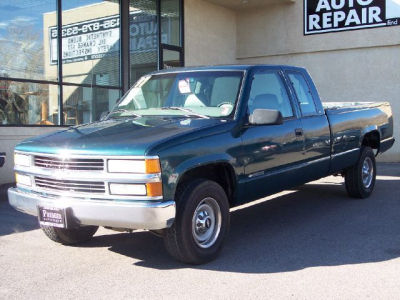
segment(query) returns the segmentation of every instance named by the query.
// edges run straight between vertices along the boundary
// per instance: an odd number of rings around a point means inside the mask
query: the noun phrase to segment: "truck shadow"
[[[231,212],[231,231],[221,254],[215,261],[201,266],[190,266],[178,263],[167,255],[161,239],[147,232],[141,232],[130,234],[115,234],[98,236],[83,247],[109,247],[110,251],[141,260],[134,265],[148,268],[163,269],[190,268],[229,272],[252,273],[269,273],[293,271],[311,267],[367,263],[384,261],[400,257],[400,207],[399,194],[400,174],[395,178],[392,173],[377,179],[375,191],[370,198],[362,200],[348,198],[343,185],[329,182],[329,178],[302,186],[285,195],[241,209]]]
[[[17,211],[10,206],[7,201],[0,201],[0,236],[5,235],[28,231],[38,229],[39,227],[38,223],[37,218]]]

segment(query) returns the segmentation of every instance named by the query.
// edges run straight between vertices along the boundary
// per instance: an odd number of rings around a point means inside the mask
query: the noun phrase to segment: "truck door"
[[[296,184],[297,178],[292,176],[291,167],[301,160],[304,141],[302,134],[301,122],[298,117],[288,94],[288,90],[283,80],[283,74],[279,68],[265,68],[254,71],[252,78],[247,110],[249,115],[258,108],[279,110],[284,118],[283,124],[279,125],[264,125],[254,126],[250,125],[245,128],[242,134],[243,148],[243,160],[245,168],[246,197],[248,200],[252,199],[256,199],[283,189]]]
[[[311,181],[328,175],[330,160],[330,132],[329,123],[314,85],[311,78],[305,71],[303,72],[299,69],[291,70],[293,69],[283,69],[290,87],[293,97],[299,108],[301,115],[301,121],[305,142],[302,154],[304,162],[302,176],[305,182]]]

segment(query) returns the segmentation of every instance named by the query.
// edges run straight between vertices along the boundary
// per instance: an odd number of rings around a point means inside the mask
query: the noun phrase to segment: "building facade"
[[[181,66],[220,64],[246,64],[250,63],[287,64],[306,67],[312,76],[324,101],[389,101],[393,107],[396,139],[400,140],[400,123],[397,117],[400,111],[400,0],[105,0],[39,0],[35,1],[5,0],[0,6],[0,104],[0,152],[6,152],[8,157],[6,164],[0,171],[0,184],[12,181],[12,149],[17,142],[28,137],[43,134],[69,126],[98,120],[103,113],[109,111],[121,95],[142,75],[153,70]],[[381,161],[400,161],[400,146],[397,142],[393,148],[381,157]]]

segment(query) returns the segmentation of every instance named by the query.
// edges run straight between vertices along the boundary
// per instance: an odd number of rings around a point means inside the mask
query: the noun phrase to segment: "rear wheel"
[[[41,226],[41,227],[46,236],[52,240],[52,241],[67,245],[75,244],[87,241],[91,239],[98,229],[98,226],[86,226],[72,229],[68,229],[60,228],[49,226]]]
[[[361,154],[359,159],[355,165],[347,170],[345,174],[345,184],[348,195],[355,198],[365,198],[369,197],[372,192],[374,188],[376,176],[376,169],[375,156],[373,150],[369,147],[363,147],[361,150]]]
[[[164,238],[166,249],[173,257],[182,262],[192,264],[201,264],[213,260],[218,254],[221,248],[229,227],[229,203],[225,192],[221,186],[213,181],[200,179],[192,182],[182,187],[178,193],[177,200],[177,211],[175,221],[171,228],[165,229]]]

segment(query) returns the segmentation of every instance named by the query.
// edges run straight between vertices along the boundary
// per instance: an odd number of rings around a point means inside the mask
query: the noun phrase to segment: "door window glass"
[[[298,73],[288,73],[289,78],[296,94],[300,107],[303,116],[304,115],[313,115],[317,112],[310,89],[305,79],[302,74]]]
[[[279,75],[275,72],[268,72],[264,73],[259,73],[254,75],[248,104],[249,108],[249,113],[252,114],[255,109],[270,109],[279,110],[282,114],[283,117],[293,117],[293,112],[287,92],[285,87]]]

